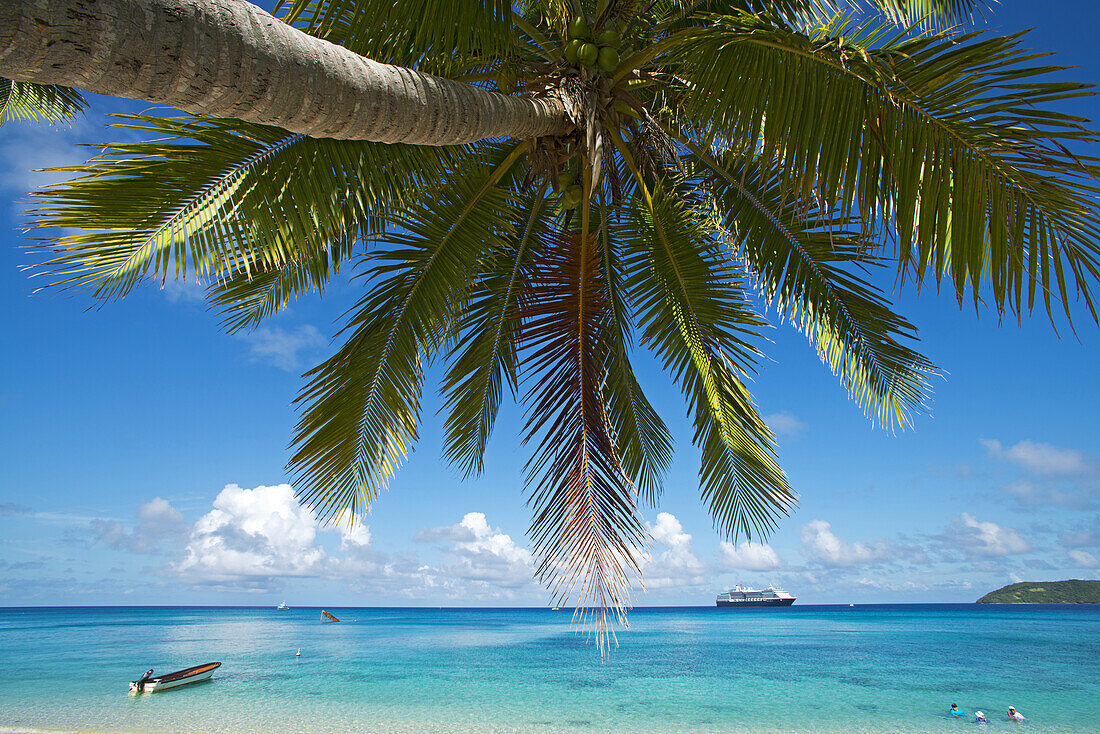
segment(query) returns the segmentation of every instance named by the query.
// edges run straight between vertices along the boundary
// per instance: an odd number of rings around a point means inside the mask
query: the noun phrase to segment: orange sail
[[[322,609],[321,613],[322,617],[322,621],[327,622],[339,622],[340,620],[330,613]]]

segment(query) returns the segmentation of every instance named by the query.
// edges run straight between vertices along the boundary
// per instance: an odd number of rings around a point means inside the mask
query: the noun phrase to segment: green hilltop
[[[989,593],[978,599],[976,603],[1046,603],[1069,604],[1075,603],[1100,604],[1100,580],[1065,580],[1049,582],[1023,582],[1011,584]]]

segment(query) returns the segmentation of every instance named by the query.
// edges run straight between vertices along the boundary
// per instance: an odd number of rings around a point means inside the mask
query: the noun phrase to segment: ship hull
[[[717,607],[784,607],[791,606],[796,599],[776,599],[762,600],[740,601],[716,601]]]

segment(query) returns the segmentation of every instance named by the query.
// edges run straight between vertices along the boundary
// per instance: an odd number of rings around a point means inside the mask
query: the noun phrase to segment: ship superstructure
[[[717,595],[716,605],[720,607],[742,607],[789,606],[793,604],[796,598],[786,591],[777,587],[769,587],[763,590],[749,588],[738,585],[728,591]]]

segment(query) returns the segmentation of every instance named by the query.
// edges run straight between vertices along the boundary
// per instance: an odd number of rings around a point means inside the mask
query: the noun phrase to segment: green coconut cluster
[[[559,173],[555,192],[559,197],[564,208],[575,208],[580,204],[584,196],[583,187],[579,181],[578,159],[574,157],[569,159]]]
[[[619,49],[621,42],[620,34],[613,29],[604,30],[597,37],[593,38],[592,32],[584,16],[576,16],[568,26],[569,41],[564,46],[563,55],[571,63],[590,68],[597,68],[606,73],[614,72],[620,62],[620,54]]]

